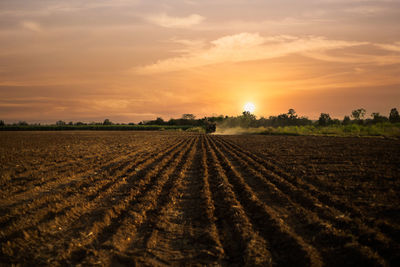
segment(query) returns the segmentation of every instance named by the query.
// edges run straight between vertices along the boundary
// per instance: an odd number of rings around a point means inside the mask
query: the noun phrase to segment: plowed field
[[[0,262],[4,264],[41,265],[106,265],[119,266],[146,265],[289,266],[400,266],[400,141],[372,138],[291,137],[255,136],[219,136],[166,132],[0,132]]]

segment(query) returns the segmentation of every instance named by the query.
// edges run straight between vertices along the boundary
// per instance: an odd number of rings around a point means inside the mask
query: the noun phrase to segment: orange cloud
[[[233,35],[225,36],[210,42],[210,47],[188,52],[179,57],[168,58],[164,60],[160,60],[156,63],[134,69],[135,73],[144,74],[158,73],[175,71],[207,65],[228,62],[240,62],[245,61],[267,59],[285,56],[289,54],[314,51],[322,51],[348,47],[366,44],[365,42],[359,42],[335,40],[330,40],[323,37],[314,36],[304,37],[299,37],[283,35],[270,37],[264,37],[257,33],[245,33],[247,32]]]
[[[385,50],[397,52],[400,52],[400,42],[396,42],[393,44],[376,44],[376,46]]]
[[[21,23],[24,28],[29,30],[37,32],[41,32],[42,30],[41,25],[37,23],[32,21],[24,21]]]

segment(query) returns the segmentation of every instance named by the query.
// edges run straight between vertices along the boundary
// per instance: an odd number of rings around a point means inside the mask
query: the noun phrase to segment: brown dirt
[[[28,265],[74,265],[151,266],[155,265],[282,266],[399,266],[400,260],[400,141],[372,138],[293,137],[255,136],[214,136],[168,132],[7,132],[0,135],[0,263]]]

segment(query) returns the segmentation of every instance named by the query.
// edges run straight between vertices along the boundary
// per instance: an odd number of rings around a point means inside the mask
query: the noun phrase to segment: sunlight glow
[[[252,113],[255,111],[255,105],[251,102],[247,102],[244,106],[244,111]]]

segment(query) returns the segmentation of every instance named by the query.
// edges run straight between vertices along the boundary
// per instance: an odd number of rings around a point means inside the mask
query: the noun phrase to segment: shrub
[[[396,108],[392,108],[394,109],[391,109],[389,117],[389,121],[392,123],[395,123],[400,122],[400,117],[399,113]]]
[[[332,120],[329,114],[325,113],[321,113],[318,121],[318,125],[322,126],[326,126],[331,124]]]
[[[349,116],[344,116],[344,118],[342,122],[343,125],[349,125],[351,122],[351,120]]]
[[[103,123],[103,125],[112,125],[112,123],[109,119],[105,119]]]
[[[67,124],[63,121],[61,120],[60,120],[56,122],[57,127],[58,126],[63,126]]]

